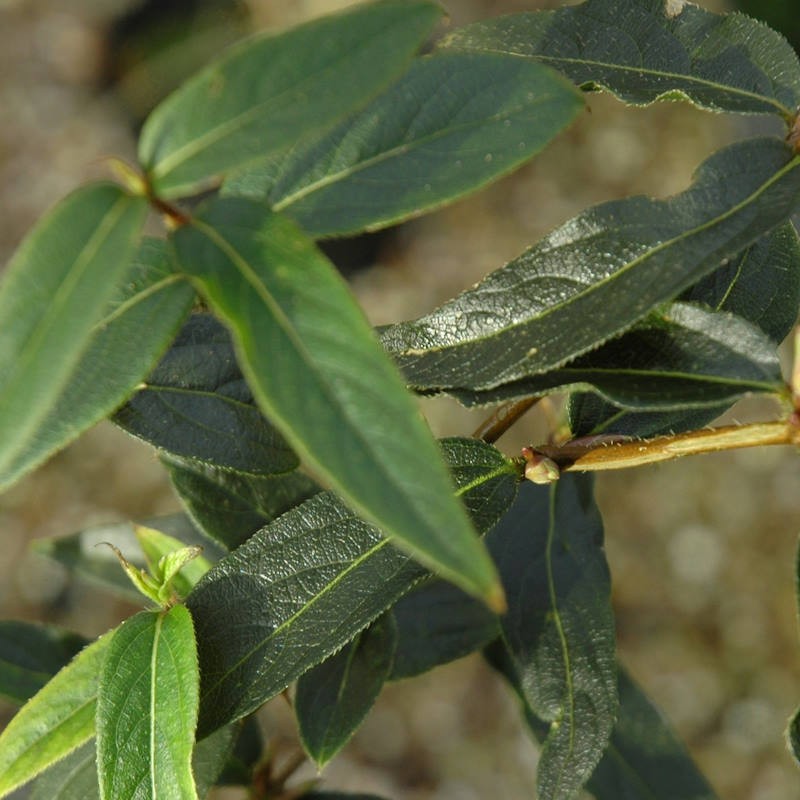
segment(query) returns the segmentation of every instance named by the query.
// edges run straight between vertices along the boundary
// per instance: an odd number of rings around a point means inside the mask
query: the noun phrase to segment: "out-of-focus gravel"
[[[622,658],[684,736],[721,797],[736,800],[795,800],[800,797],[800,776],[784,747],[783,730],[800,694],[793,563],[800,518],[800,458],[786,448],[711,457],[613,475],[598,480],[598,493],[604,513]],[[540,158],[478,196],[407,226],[383,252],[376,267],[354,279],[355,288],[376,324],[424,312],[514,256],[547,231],[591,203],[641,192],[662,196],[682,190],[699,160],[735,136],[731,119],[675,105],[628,111],[607,97],[592,96],[588,112]],[[25,232],[42,211],[82,181],[105,175],[101,158],[109,153],[133,159],[135,149],[128,107],[114,91],[97,91],[111,18],[133,4],[115,0],[0,0],[0,264],[6,261]],[[329,785],[406,800],[521,800],[532,797],[536,753],[518,722],[515,704],[478,658],[471,658],[386,690],[355,740],[324,772]],[[30,539],[78,530],[91,524],[166,513],[179,507],[152,452],[110,426],[101,425],[0,498],[0,597],[2,616],[52,620],[90,635],[101,633],[133,609],[104,598],[26,550]],[[333,0],[254,0],[250,5],[258,26],[291,23],[347,4]],[[469,434],[481,417],[439,399],[425,405],[439,434]],[[531,6],[521,0],[449,0],[453,24]],[[289,754],[298,746],[287,707],[280,699],[264,710],[264,726],[280,751]],[[499,445],[510,453],[544,435],[547,420],[533,418],[503,437]],[[772,418],[774,408],[752,402],[736,410],[737,418]],[[242,797],[230,790],[217,797]]]

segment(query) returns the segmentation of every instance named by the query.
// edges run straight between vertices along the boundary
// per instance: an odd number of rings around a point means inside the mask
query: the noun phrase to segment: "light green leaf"
[[[443,43],[447,47],[514,54],[530,58],[560,70],[578,85],[587,90],[608,90],[628,104],[645,105],[660,99],[686,99],[701,108],[747,113],[772,113],[790,119],[800,102],[800,64],[788,41],[764,24],[740,14],[715,14],[689,3],[668,3],[663,0],[590,0],[579,5],[551,11],[516,14],[470,25],[453,32]]]
[[[508,383],[492,389],[477,392],[449,391],[467,406],[512,400],[557,390],[593,388],[600,396],[620,407],[642,410],[674,410],[681,414],[688,408],[713,407],[714,417],[721,402],[731,402],[748,393],[782,393],[784,386],[775,343],[760,330],[739,316],[724,312],[707,310],[694,304],[680,302],[671,304],[649,316],[623,335],[553,371]]]
[[[172,585],[181,597],[185,597],[199,580],[212,566],[211,562],[201,555],[202,547],[194,546],[187,547],[181,540],[169,536],[154,528],[136,525],[134,531],[151,572],[155,575],[166,585]]]
[[[0,735],[0,797],[4,796],[77,748],[94,735],[96,698],[99,678],[113,634],[108,633],[84,649],[23,706]]]
[[[264,205],[247,199],[227,198],[210,202],[205,212],[173,235],[178,259],[215,310],[231,327],[242,369],[262,410],[290,442],[296,452],[363,517],[375,523],[423,562],[496,607],[502,605],[502,594],[493,565],[459,503],[452,496],[452,486],[430,432],[343,280],[317,249],[289,221],[269,211]]]
[[[614,624],[610,600],[610,577],[604,553],[602,521],[592,496],[593,484],[590,476],[566,474],[548,487],[525,482],[513,507],[487,537],[508,594],[509,612],[501,618],[503,639],[526,700],[535,715],[550,725],[543,745],[537,773],[537,796],[543,800],[570,800],[577,796],[603,755],[615,726],[618,704]]]
[[[96,746],[93,738],[62,760],[53,765],[37,778],[32,789],[30,800],[99,800],[100,796],[96,765]]]
[[[15,703],[23,704],[38,691],[88,643],[84,637],[55,626],[12,620],[2,620],[0,624],[0,694]]]
[[[382,330],[382,342],[403,369],[409,384],[416,387],[486,389],[554,369],[626,330],[660,304],[671,299],[784,221],[800,203],[800,160],[778,139],[757,139],[740,142],[713,154],[698,170],[691,188],[667,201],[636,197],[595,206],[565,224],[518,258],[486,277],[481,283],[417,321],[390,326]]]
[[[42,218],[19,247],[0,282],[0,478],[0,489],[8,486],[63,442],[63,434],[47,443],[47,435],[36,433],[51,415],[70,384],[86,350],[94,342],[94,329],[128,272],[147,205],[145,198],[129,196],[113,184],[92,184],[73,193]],[[78,425],[85,426],[85,409],[78,411]]]
[[[263,196],[275,210],[286,212],[314,238],[379,228],[426,212],[457,199],[507,173],[537,153],[575,118],[584,105],[579,92],[557,73],[519,58],[486,54],[444,52],[416,60],[403,78],[366,108],[319,139],[302,143],[226,182],[225,193]]]
[[[391,615],[383,615],[337,653],[300,676],[296,686],[294,708],[303,747],[320,769],[344,746],[359,727],[377,698],[391,670],[396,642],[396,632]]]
[[[245,715],[281,691],[304,672],[340,649],[427,573],[332,494],[325,491],[279,517],[212,568],[186,600],[195,620],[202,679],[200,729],[202,735]],[[494,448],[481,442],[461,447],[452,439],[445,448],[462,501],[472,511],[478,531],[485,532],[504,513],[513,499],[518,478],[511,464]],[[490,464],[481,471],[480,460]]]
[[[218,181],[228,172],[294,144],[299,139],[330,126],[367,102],[402,71],[442,15],[437,4],[415,0],[383,0],[314,21],[282,33],[256,36],[230,49],[221,59],[207,67],[157,107],[144,125],[139,146],[139,158],[157,193],[164,198],[193,193]]]
[[[167,353],[126,405],[115,414],[113,421],[128,432],[166,452],[194,463],[209,464],[239,472],[258,475],[281,473],[294,469],[298,463],[297,457],[283,438],[258,410],[236,362],[230,336],[224,326],[210,314],[192,314]]]
[[[145,238],[130,265],[127,274],[120,279],[116,292],[106,305],[103,315],[92,327],[87,345],[69,380],[47,416],[29,438],[26,446],[8,467],[9,481],[19,478],[109,414],[127,399],[148,372],[174,335],[193,302],[194,292],[189,283],[175,272],[162,240]]]
[[[191,763],[198,706],[199,679],[192,619],[185,606],[177,605],[166,611],[142,612],[127,620],[116,630],[110,643],[97,694],[97,760],[102,800],[168,800],[172,798],[193,800],[197,798]]]

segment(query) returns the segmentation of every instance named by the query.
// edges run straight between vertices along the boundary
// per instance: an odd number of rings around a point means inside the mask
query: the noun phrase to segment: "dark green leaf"
[[[95,526],[71,535],[34,540],[32,547],[35,552],[59,562],[82,578],[133,602],[141,603],[141,596],[134,588],[122,569],[114,552],[106,543],[112,544],[134,565],[141,568],[146,565],[131,522]],[[183,544],[201,546],[205,557],[215,562],[226,551],[200,534],[184,513],[145,520],[144,524],[180,540]]]
[[[0,693],[13,702],[21,704],[25,702],[37,692],[88,643],[84,637],[58,627],[13,620],[0,621]]]
[[[139,390],[114,417],[114,422],[132,434],[175,456],[248,474],[260,475],[286,472],[297,466],[299,460],[283,438],[259,411],[237,365],[230,337],[225,328],[211,314],[196,314],[191,316],[170,349]]]
[[[597,800],[716,800],[715,794],[695,765],[682,742],[678,739],[667,721],[622,667],[618,665],[619,714],[608,747],[586,786]],[[548,726],[536,717],[525,699],[519,675],[505,646],[498,640],[485,651],[488,660],[509,682],[520,700],[526,721],[533,735],[541,742],[548,736]]]
[[[307,463],[364,517],[378,525],[420,560],[494,605],[502,604],[502,592],[492,563],[462,508],[452,496],[452,486],[430,432],[343,280],[328,261],[291,222],[269,211],[264,205],[247,199],[226,198],[210,202],[205,213],[173,235],[179,260],[218,313],[231,325],[241,365],[259,405]]]
[[[199,679],[192,620],[185,606],[177,605],[167,611],[141,612],[123,623],[113,634],[100,680],[97,697],[97,761],[102,797],[117,800],[166,800],[170,798],[196,800],[197,796],[191,764],[198,707]]]
[[[236,739],[233,750],[217,781],[217,785],[234,785],[251,786],[254,770],[264,756],[264,744],[260,729],[255,717],[251,715],[231,725],[239,729],[239,734]]]
[[[416,60],[402,79],[365,109],[316,141],[302,143],[226,183],[226,193],[263,196],[275,210],[284,210],[315,238],[383,227],[444,205],[507,173],[537,153],[576,117],[583,104],[580,93],[558,74],[539,65],[513,57],[482,54],[445,52]]]
[[[191,193],[218,181],[225,173],[294,144],[299,139],[327,128],[357,109],[400,74],[441,16],[441,9],[433,3],[414,0],[383,0],[317,20],[279,34],[265,34],[248,40],[230,50],[163,102],[144,124],[138,155],[157,193],[166,198]]]
[[[555,369],[627,329],[659,305],[671,299],[776,226],[782,224],[800,201],[800,162],[779,139],[754,139],[735,144],[712,155],[698,170],[691,188],[670,199],[658,200],[636,197],[595,206],[561,227],[519,257],[487,277],[480,284],[417,321],[390,326],[382,330],[383,343],[401,366],[411,386],[431,389],[453,387],[485,389]]]
[[[508,596],[509,612],[501,618],[503,638],[525,698],[535,714],[549,726],[538,767],[536,795],[544,800],[575,798],[606,750],[616,719],[618,701],[613,616],[610,603],[610,579],[604,552],[602,522],[592,496],[592,478],[567,474],[548,487],[524,483],[515,504],[488,537],[489,547],[497,562]]]
[[[789,222],[759,240],[685,292],[682,299],[706,304],[714,309],[733,313],[756,325],[776,343],[782,342],[792,329],[800,310],[800,241],[793,225]]]
[[[96,765],[96,746],[94,738],[49,768],[36,779],[29,800],[100,800],[99,788]]]
[[[7,487],[64,442],[65,428],[58,437],[36,433],[58,406],[63,394],[68,391],[85,351],[96,341],[94,326],[101,319],[127,273],[147,207],[144,198],[129,196],[113,184],[93,184],[76,191],[41,219],[13,256],[0,284],[0,472],[0,489]],[[76,410],[76,424],[86,426],[86,408]]]
[[[195,744],[192,757],[192,769],[196,785],[198,797],[202,800],[216,783],[230,758],[240,732],[241,725],[236,723],[221,728]]]
[[[444,46],[514,54],[531,58],[560,70],[582,88],[608,90],[628,104],[644,105],[659,99],[685,99],[702,108],[748,113],[773,113],[789,119],[800,102],[800,63],[787,41],[764,24],[740,14],[718,15],[688,3],[669,4],[662,0],[590,0],[582,4],[553,11],[511,15],[479,23],[452,32]]]
[[[554,371],[520,380],[481,392],[450,391],[466,405],[512,400],[566,388],[594,388],[600,395],[618,406],[646,410],[681,410],[692,407],[717,406],[752,392],[779,393],[784,387],[775,345],[762,331],[740,317],[725,312],[713,311],[688,303],[672,303],[662,312],[653,314],[620,337]]]
[[[286,513],[255,535],[209,571],[186,601],[195,618],[202,679],[200,728],[203,733],[243,716],[279,692],[308,669],[338,650],[397,600],[427,572],[393,547],[378,531],[361,520],[331,493],[321,493]],[[450,441],[445,450],[463,501],[473,511],[477,528],[482,532],[507,510],[518,479],[512,466],[490,444]],[[479,451],[490,466],[480,475]]]
[[[183,463],[163,456],[161,461],[167,469],[176,490],[192,519],[205,533],[231,551],[255,532],[286,511],[320,491],[319,487],[313,480],[302,473],[295,471],[280,475],[260,477],[238,474],[203,465]]]
[[[384,614],[337,653],[302,675],[297,682],[294,704],[301,740],[306,751],[321,769],[347,742],[358,728],[376,700],[391,670],[396,642],[396,632],[391,615]]]
[[[126,400],[146,375],[172,338],[193,303],[194,291],[186,281],[175,273],[162,241],[148,238],[142,243],[125,276],[120,280],[116,293],[107,304],[102,318],[93,325],[85,351],[49,414],[32,434],[25,448],[8,468],[11,474],[18,476],[26,473],[113,411]]]
[[[414,589],[400,599],[391,609],[397,631],[397,643],[390,681],[414,677],[441,665],[479,650],[499,635],[500,629],[498,618],[482,604],[453,585],[434,579]]]
[[[83,649],[19,710],[0,735],[0,798],[30,780],[89,740],[94,735],[96,702],[99,678],[113,634],[109,633]]]

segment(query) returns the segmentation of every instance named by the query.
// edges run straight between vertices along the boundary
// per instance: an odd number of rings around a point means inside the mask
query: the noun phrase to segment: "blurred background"
[[[800,800],[800,774],[785,749],[783,734],[788,717],[800,701],[800,653],[798,649],[794,562],[800,519],[800,459],[788,447],[700,458],[601,477],[597,489],[605,520],[621,658],[674,724],[721,797],[732,800]],[[28,228],[49,206],[84,180],[107,176],[101,159],[112,154],[134,160],[136,132],[153,104],[226,46],[249,31],[288,25],[348,5],[344,0],[70,0],[0,0],[0,263],[5,263]],[[606,96],[588,96],[589,111],[537,160],[476,196],[384,234],[330,248],[376,325],[421,314],[515,256],[549,230],[591,204],[636,193],[665,196],[685,188],[696,165],[714,150],[736,138],[764,131],[762,121],[703,113],[680,103],[628,110]],[[325,785],[403,800],[532,799],[537,751],[520,725],[516,705],[478,657],[471,657],[409,682],[389,686],[354,741],[325,769]],[[0,617],[52,621],[93,637],[136,610],[75,579],[28,549],[30,540],[180,509],[152,450],[103,423],[0,498]],[[529,0],[445,0],[453,26],[502,13],[549,6]],[[290,758],[299,748],[287,706],[279,697],[262,712],[263,728],[280,758]],[[444,400],[424,404],[437,435],[470,434],[485,414],[468,412]],[[742,7],[800,41],[796,0],[740,0]],[[546,437],[549,421],[536,412],[501,439],[499,446],[508,454]],[[766,402],[742,402],[728,418],[773,419],[777,410]],[[243,797],[227,789],[216,797]],[[305,766],[299,777],[315,774]]]

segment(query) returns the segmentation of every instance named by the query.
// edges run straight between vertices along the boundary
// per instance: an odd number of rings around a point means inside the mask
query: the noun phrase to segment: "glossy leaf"
[[[127,620],[116,630],[111,641],[101,677],[97,697],[97,758],[101,795],[105,800],[197,798],[191,763],[198,706],[199,679],[192,620],[185,606],[176,605],[167,611],[142,612]]]
[[[551,11],[517,14],[471,25],[451,33],[444,46],[514,54],[532,59],[560,70],[584,90],[608,90],[628,104],[645,105],[658,100],[686,99],[701,108],[747,113],[773,113],[789,119],[800,102],[800,64],[788,41],[762,23],[740,14],[715,14],[689,3],[667,3],[663,0],[590,0],[579,5]]]
[[[800,201],[800,160],[778,139],[757,139],[740,142],[713,154],[698,170],[691,188],[665,201],[637,197],[603,204],[580,214],[513,261],[486,277],[481,283],[421,319],[383,328],[382,342],[402,368],[410,386],[425,388],[461,387],[472,390],[485,389],[555,369],[627,329],[659,305],[670,300],[771,229],[783,223]]]
[[[426,564],[496,606],[502,605],[502,592],[492,563],[459,503],[452,497],[451,485],[430,432],[343,280],[317,249],[289,221],[269,211],[264,205],[247,199],[227,198],[211,202],[203,214],[173,234],[179,261],[220,316],[231,326],[241,365],[259,405],[302,458],[363,517],[375,523]]]
[[[194,314],[189,319],[168,352],[127,404],[116,413],[113,421],[130,433],[175,456],[248,474],[260,475],[286,472],[297,467],[298,459],[287,443],[259,411],[237,365],[230,337],[223,325],[210,314]]]
[[[26,446],[8,467],[9,480],[14,480],[31,470],[93,425],[109,415],[131,395],[167,346],[192,304],[195,293],[189,283],[176,274],[166,253],[163,241],[147,238],[142,243],[125,276],[121,279],[114,295],[107,303],[102,317],[92,327],[86,348],[51,411],[29,438]]]
[[[756,327],[740,317],[686,303],[672,303],[661,312],[651,315],[628,332],[556,370],[479,392],[450,392],[467,405],[511,400],[558,390],[593,388],[599,395],[621,407],[650,410],[716,406],[749,393],[780,393],[784,387],[775,343]]]
[[[347,742],[356,731],[376,700],[391,670],[396,642],[396,633],[391,615],[383,615],[336,654],[300,676],[296,686],[294,705],[300,736],[305,750],[321,769]]]
[[[557,133],[570,124],[584,105],[579,92],[554,71],[513,57],[484,54],[443,52],[416,60],[402,79],[367,107],[319,139],[301,143],[225,184],[226,193],[263,196],[275,210],[283,210],[314,238],[383,227],[423,213],[450,202],[507,173],[542,150]]]
[[[80,577],[140,605],[142,596],[133,588],[121,567],[115,553],[106,543],[114,545],[131,563],[140,568],[145,566],[145,561],[131,523],[125,522],[92,527],[70,535],[34,540],[31,547],[35,552],[59,562]],[[225,551],[197,531],[185,514],[177,514],[145,520],[146,524],[159,530],[186,545],[195,545],[204,547],[204,556],[211,561],[217,560]]]
[[[441,9],[433,3],[416,0],[383,0],[313,21],[285,32],[254,37],[230,49],[222,58],[207,67],[157,107],[144,125],[139,146],[139,157],[157,193],[165,198],[194,192],[217,182],[225,173],[294,144],[298,139],[329,127],[362,105],[402,72],[441,16]]]
[[[121,281],[125,279],[148,204],[143,198],[129,196],[113,184],[92,184],[73,193],[42,218],[20,246],[6,270],[0,287],[0,474],[0,489],[8,486],[63,442],[63,434],[47,444],[48,434],[37,434],[38,429],[47,421],[70,384],[86,350],[93,342],[95,324],[101,320]],[[86,424],[83,409],[77,414],[78,424]]]
[[[596,800],[715,800],[716,796],[667,721],[622,667],[618,666],[619,715],[609,745],[585,786]],[[518,674],[505,646],[498,639],[485,652],[488,660],[509,682],[520,700],[526,721],[533,735],[541,742],[547,737],[549,726],[537,718],[525,699]]]
[[[0,735],[0,798],[32,779],[52,764],[69,754],[93,736],[95,731],[95,713],[98,682],[113,634],[106,634],[83,650],[20,709]]]
[[[55,626],[12,620],[2,620],[0,624],[0,694],[12,702],[20,704],[24,703],[38,691],[88,643],[84,637]]]
[[[756,325],[776,343],[782,342],[792,329],[800,310],[800,241],[793,224],[788,222],[757,241],[744,251],[688,289],[682,296],[684,300],[703,303],[719,311],[726,311],[737,315]]]
[[[500,634],[499,619],[483,605],[453,585],[434,579],[417,587],[401,598],[391,609],[397,632],[397,640],[390,680],[398,680],[417,676],[439,666],[479,650]]]
[[[100,800],[96,763],[96,742],[92,739],[60,761],[54,764],[37,778],[31,791],[30,800]]]
[[[615,723],[618,703],[613,612],[610,603],[610,578],[604,553],[602,522],[592,496],[593,482],[588,476],[567,474],[549,487],[524,483],[514,506],[489,535],[489,546],[498,564],[509,599],[509,612],[501,618],[502,635],[525,698],[535,715],[549,725],[538,766],[536,795],[544,800],[574,798],[592,774],[608,744]]]
[[[256,709],[311,667],[340,649],[427,573],[374,528],[360,519],[331,493],[324,492],[289,511],[258,532],[208,572],[186,601],[195,619],[202,681],[200,731],[205,734]],[[513,496],[518,478],[513,469],[496,449],[480,442],[461,448],[453,441],[447,451],[462,500],[476,515],[475,523],[481,533],[505,512]],[[491,466],[480,474],[478,448]]]
[[[279,475],[258,477],[239,474],[204,465],[185,463],[162,456],[162,461],[182,502],[195,523],[209,536],[230,550],[240,545],[255,532],[277,517],[320,491],[319,486],[302,472],[294,471]]]

